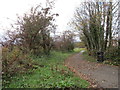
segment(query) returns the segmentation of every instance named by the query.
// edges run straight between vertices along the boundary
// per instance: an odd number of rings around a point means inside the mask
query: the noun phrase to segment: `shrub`
[[[2,77],[3,81],[3,85],[9,81],[12,76],[18,73],[23,73],[29,69],[32,68],[31,60],[29,56],[29,54],[23,54],[21,50],[19,48],[15,47],[11,50],[8,49],[10,48],[4,47],[2,49],[2,73],[3,73]]]
[[[112,47],[110,48],[106,51],[105,56],[106,60],[110,61],[111,62],[115,62],[112,64],[119,65],[120,63],[120,53],[119,55],[120,49],[119,51],[118,47]]]

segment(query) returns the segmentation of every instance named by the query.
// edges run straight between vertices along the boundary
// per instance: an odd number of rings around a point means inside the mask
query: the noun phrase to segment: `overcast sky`
[[[6,29],[10,27],[10,24],[13,24],[17,19],[16,13],[17,14],[20,16],[24,15],[22,14],[28,12],[32,6],[35,6],[41,3],[44,5],[46,0],[0,0],[0,36],[4,34],[2,33],[4,33]],[[84,1],[82,0],[57,0],[55,1],[55,5],[54,12],[55,12],[59,14],[59,17],[56,18],[56,24],[58,25],[58,29],[56,30],[61,31],[68,29],[67,23],[69,22],[71,18],[73,18],[74,11],[76,7],[80,4],[81,1]]]

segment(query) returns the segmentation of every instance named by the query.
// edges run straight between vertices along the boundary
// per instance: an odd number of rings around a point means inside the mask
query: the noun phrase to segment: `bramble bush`
[[[33,68],[32,61],[30,58],[29,54],[23,54],[23,53],[19,48],[15,47],[11,50],[9,48],[5,47],[3,47],[2,50],[2,72],[3,76],[2,74],[3,83],[7,83],[10,79],[11,77],[18,73],[23,73],[27,71],[28,69]]]

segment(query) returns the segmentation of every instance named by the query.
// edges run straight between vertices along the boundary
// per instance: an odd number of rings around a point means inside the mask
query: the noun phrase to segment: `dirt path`
[[[86,60],[83,60],[83,59],[80,53],[78,54],[76,54],[70,57],[65,61],[65,65],[78,75],[82,78],[83,78],[90,82],[91,83],[91,87],[96,87],[101,88],[99,87],[106,88],[118,88],[118,67],[114,66],[107,65],[94,62],[90,62]]]

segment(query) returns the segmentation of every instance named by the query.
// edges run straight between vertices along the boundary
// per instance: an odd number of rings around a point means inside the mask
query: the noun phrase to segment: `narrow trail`
[[[77,75],[78,75],[82,78],[90,82],[91,85],[89,86],[95,88],[97,87],[98,88],[118,88],[118,68],[117,66],[113,66],[102,64],[95,62],[90,62],[86,60],[83,60],[82,55],[79,53],[71,56],[66,60],[65,61],[65,65]]]

